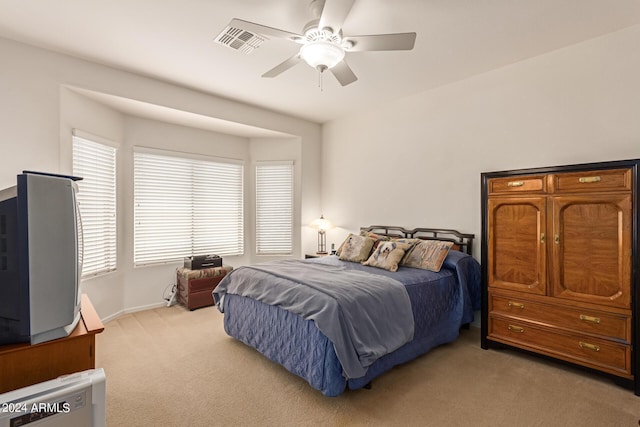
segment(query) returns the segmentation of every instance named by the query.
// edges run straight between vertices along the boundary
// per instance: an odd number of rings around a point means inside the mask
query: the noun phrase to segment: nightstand
[[[207,268],[198,270],[192,270],[185,268],[177,268],[177,283],[178,301],[183,305],[190,310],[207,306],[210,306],[214,304],[212,293],[215,288],[228,272],[232,271],[233,267],[225,265],[220,267]]]

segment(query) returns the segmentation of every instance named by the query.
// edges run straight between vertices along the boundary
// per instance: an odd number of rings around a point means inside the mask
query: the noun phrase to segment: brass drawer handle
[[[524,185],[524,181],[512,181],[507,183],[508,187],[520,187]]]
[[[591,322],[597,324],[601,323],[601,319],[597,317],[590,316],[581,314],[579,317],[581,321]]]
[[[519,333],[523,333],[524,332],[524,328],[512,325],[508,325],[508,330]]]
[[[579,344],[581,348],[586,349],[592,350],[596,352],[599,352],[600,350],[600,346],[588,343],[582,342],[580,340]]]
[[[540,242],[544,244],[546,239],[545,233],[541,233],[540,240]]]
[[[559,244],[560,242],[560,238],[559,234],[555,234],[554,238],[554,242],[555,244]]]
[[[514,302],[513,301],[509,301],[508,304],[509,307],[513,307],[521,309],[524,309],[525,305],[526,304]]]
[[[583,177],[579,178],[579,182],[582,183],[590,183],[599,182],[601,181],[601,177],[599,176],[594,176],[590,177]]]

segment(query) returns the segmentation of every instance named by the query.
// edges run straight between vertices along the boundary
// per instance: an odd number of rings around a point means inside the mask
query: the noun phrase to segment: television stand
[[[56,378],[60,376],[95,368],[95,335],[103,331],[104,327],[87,295],[83,294],[81,298],[81,319],[72,333],[66,337],[34,345],[26,344],[13,344],[0,346],[0,394],[13,390]]]

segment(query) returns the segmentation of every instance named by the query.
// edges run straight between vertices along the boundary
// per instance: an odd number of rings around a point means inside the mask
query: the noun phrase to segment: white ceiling
[[[348,35],[406,32],[417,32],[415,50],[398,52],[353,52],[347,54],[346,60],[359,78],[357,82],[342,88],[330,74],[324,75],[324,90],[319,90],[317,71],[302,63],[273,79],[260,78],[262,74],[295,53],[300,45],[277,39],[269,40],[253,53],[246,55],[215,43],[214,39],[234,17],[298,33],[312,17],[306,0],[0,0],[0,36],[68,54],[220,96],[231,98],[321,123],[358,110],[452,82],[640,23],[640,0],[356,0],[342,30]]]

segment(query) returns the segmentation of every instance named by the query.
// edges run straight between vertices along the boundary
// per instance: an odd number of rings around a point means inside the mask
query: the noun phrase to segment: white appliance
[[[106,403],[106,383],[104,370],[100,368],[85,371],[69,375],[5,393],[0,395],[0,427],[17,427],[21,426],[38,427],[104,427],[106,423],[105,407]]]

